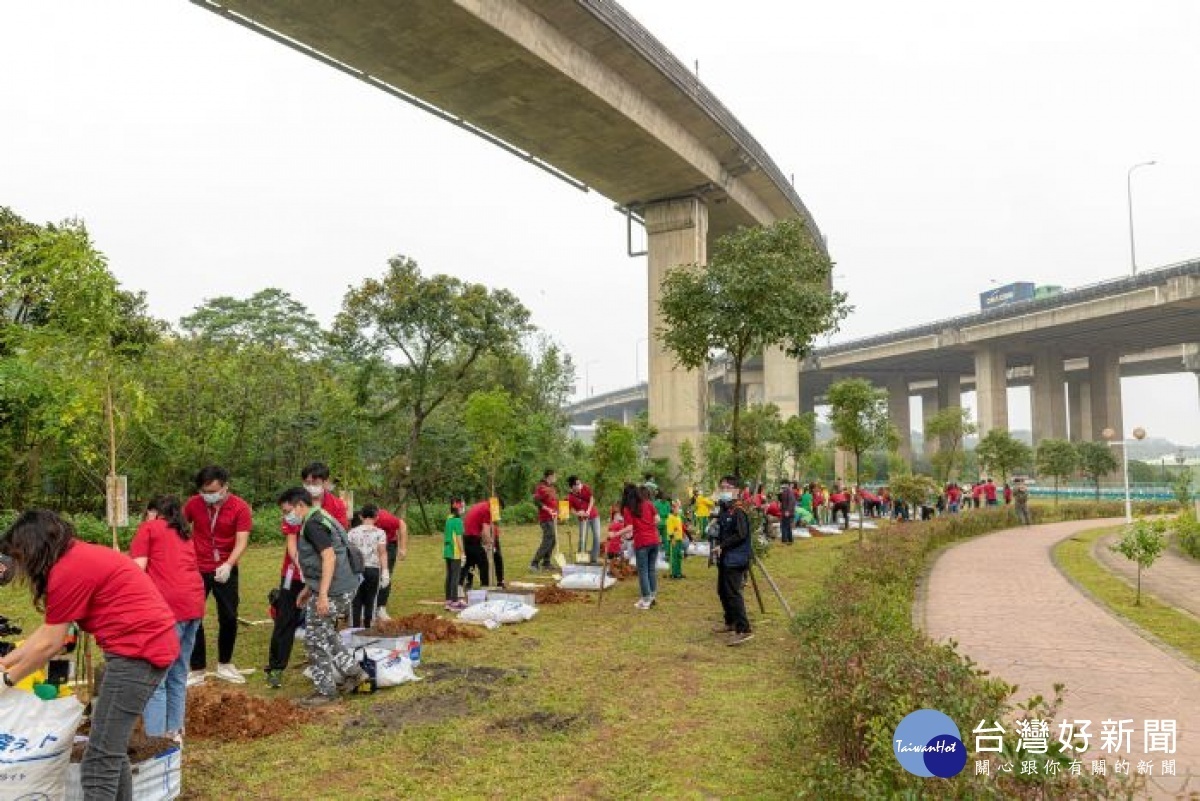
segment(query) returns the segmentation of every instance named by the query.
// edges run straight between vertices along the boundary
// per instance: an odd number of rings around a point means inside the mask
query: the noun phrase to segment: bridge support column
[[[1116,439],[1124,439],[1122,401],[1119,371],[1119,353],[1115,350],[1107,349],[1089,354],[1090,407],[1092,420],[1091,431],[1092,437],[1098,439],[1106,428],[1112,428],[1116,433]]]
[[[908,381],[904,378],[893,378],[888,383],[888,412],[890,421],[896,428],[899,434],[899,444],[898,449],[900,456],[911,465],[912,451],[911,422]]]
[[[1198,395],[1200,395],[1200,343],[1190,343],[1184,345],[1184,351],[1183,360],[1185,369],[1192,371],[1197,378],[1198,386]]]
[[[944,374],[937,376],[935,387],[922,393],[922,407],[923,429],[934,415],[946,409],[953,407],[961,407],[961,377],[957,375]],[[923,450],[926,456],[931,456],[943,448],[948,448],[950,444],[947,438],[932,439],[926,436]]]
[[[669,270],[680,265],[705,263],[707,258],[708,215],[706,206],[697,199],[681,199],[654,204],[645,208],[649,276],[648,409],[649,421],[659,432],[651,448],[653,457],[676,459],[679,445],[685,440],[696,441],[705,429],[706,387],[703,371],[690,371],[679,368],[656,334],[662,322],[660,308],[662,281]]]
[[[788,357],[780,347],[770,347],[763,353],[764,402],[774,404],[779,408],[781,419],[785,420],[800,413],[800,364],[799,360]]]
[[[984,346],[975,352],[976,406],[978,421],[978,436],[982,439],[993,427],[1008,431],[1007,385],[1007,356],[1003,350],[995,346]]]
[[[1032,424],[1034,445],[1046,438],[1065,439],[1067,435],[1067,425],[1064,394],[1064,376],[1063,361],[1060,353],[1052,349],[1044,349],[1035,353],[1032,395]]]
[[[1071,379],[1067,384],[1070,437],[1071,442],[1091,441],[1097,438],[1091,427],[1092,421],[1090,401],[1090,381],[1082,379]]]

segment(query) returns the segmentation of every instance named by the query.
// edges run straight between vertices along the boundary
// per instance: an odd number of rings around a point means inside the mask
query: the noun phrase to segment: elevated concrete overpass
[[[666,271],[675,265],[705,262],[712,239],[738,227],[796,217],[804,220],[814,241],[823,247],[820,232],[796,191],[761,146],[714,95],[650,33],[612,0],[192,0],[195,4],[316,59],[474,133],[582,189],[595,188],[646,225],[650,288],[648,386],[650,418],[661,433],[655,447],[672,456],[678,443],[704,430],[706,384],[700,373],[677,370],[657,339],[659,287]],[[778,351],[767,354],[763,379],[773,402],[792,413],[799,408],[798,365]]]
[[[981,435],[991,428],[1008,428],[1007,386],[1026,382],[1032,386],[1034,442],[1050,437],[1083,440],[1098,438],[1101,431],[1110,427],[1123,436],[1120,376],[1200,370],[1200,259],[1064,292],[1048,298],[1020,302],[990,310],[821,349],[801,367],[803,406],[811,406],[833,381],[855,375],[888,387],[892,419],[903,433],[909,430],[909,397],[916,391],[923,396],[924,415],[959,404],[964,386],[975,389],[977,417]]]
[[[862,377],[889,389],[889,412],[902,437],[902,451],[911,452],[909,398],[920,395],[925,418],[943,408],[960,405],[962,391],[977,392],[977,417],[982,434],[992,427],[1008,428],[1007,387],[1031,386],[1034,441],[1050,437],[1092,440],[1109,426],[1123,436],[1120,378],[1178,372],[1200,372],[1200,259],[1176,265],[1075,289],[1045,299],[1033,300],[817,349],[800,367],[801,411],[820,405],[831,383],[849,377]],[[748,402],[768,401],[761,360],[749,364],[744,376]],[[710,396],[728,399],[730,382],[725,365],[717,361],[709,369]],[[637,388],[608,393],[625,415],[636,414]],[[578,403],[567,409],[574,416],[609,416],[599,396],[588,407]]]

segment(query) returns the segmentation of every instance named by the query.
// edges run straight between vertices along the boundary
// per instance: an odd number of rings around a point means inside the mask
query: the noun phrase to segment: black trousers
[[[466,562],[462,575],[462,586],[467,590],[473,589],[475,569],[479,569],[480,587],[489,587],[490,568],[487,553],[483,545],[482,538],[474,536],[464,536],[463,540]]]
[[[542,537],[538,548],[531,561],[531,567],[549,568],[551,564],[551,558],[557,546],[556,540],[557,530],[555,520],[539,522]]]
[[[461,564],[460,559],[454,558],[444,558],[446,570],[444,590],[446,602],[458,600],[458,593]]]
[[[492,555],[492,559],[494,563],[496,584],[501,586],[504,582],[504,562],[502,554],[500,537],[496,537],[493,542],[494,546]]]
[[[836,524],[839,513],[842,517],[843,521],[843,529],[848,528],[849,524],[849,503],[843,502],[833,504],[831,514],[831,523]]]
[[[750,632],[751,628],[746,611],[743,592],[746,579],[747,567],[733,568],[718,564],[717,589],[722,606],[725,624],[732,627],[737,633]]]
[[[793,532],[794,510],[792,513],[784,512],[780,520],[781,541],[785,543],[790,543],[794,541]]]
[[[215,581],[215,573],[202,573],[206,600],[211,593],[216,603],[218,622],[218,664],[231,663],[237,636],[237,621],[239,602],[238,567],[234,565],[228,580],[223,584]],[[206,637],[203,622],[198,628],[190,662],[191,670],[204,670],[207,666]]]
[[[351,618],[353,627],[370,627],[374,616],[381,575],[380,569],[368,567],[363,570],[362,578],[351,605]]]
[[[295,640],[296,631],[303,619],[304,610],[297,607],[297,601],[304,587],[304,583],[297,578],[293,578],[289,588],[285,588],[281,581],[279,598],[275,610],[274,624],[270,641],[267,670],[285,670],[288,666]]]
[[[386,543],[386,547],[388,571],[392,577],[392,581],[389,586],[378,590],[376,607],[379,609],[384,609],[390,597],[390,592],[395,580],[394,569],[398,554],[398,541]]]

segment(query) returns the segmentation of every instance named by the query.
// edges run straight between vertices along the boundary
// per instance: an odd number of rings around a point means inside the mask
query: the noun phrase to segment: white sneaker
[[[188,687],[199,686],[204,684],[206,680],[206,670],[193,670],[188,673],[186,685]]]
[[[386,609],[381,608],[376,610],[375,619],[377,622],[382,621],[387,621],[391,620],[390,616]]]
[[[246,684],[246,679],[233,663],[223,663],[218,665],[216,673],[217,678],[230,683],[239,684]]]
[[[635,604],[635,608],[642,610],[648,610],[651,604],[648,600],[644,599],[639,599]]]

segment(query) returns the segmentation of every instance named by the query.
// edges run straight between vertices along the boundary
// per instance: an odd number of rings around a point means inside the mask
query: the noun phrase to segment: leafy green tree
[[[768,463],[772,444],[778,443],[782,424],[777,406],[773,404],[755,404],[746,409],[741,417],[741,452],[740,471],[736,470],[731,462],[727,471],[747,480],[766,480]],[[724,438],[729,445],[730,456],[734,453],[732,430],[732,407],[714,405],[710,410],[709,434]]]
[[[732,360],[735,377],[730,437],[735,474],[743,469],[741,413],[743,403],[742,374],[747,359],[776,346],[792,357],[806,357],[816,336],[835,329],[848,312],[845,294],[828,290],[832,266],[827,256],[814,244],[800,220],[789,219],[766,226],[740,229],[717,239],[707,265],[680,266],[669,271],[663,281],[660,308],[664,324],[655,333],[682,367],[695,370],[705,369],[712,358],[723,353]]]
[[[295,300],[286,292],[277,288],[266,288],[245,299],[223,296],[207,300],[179,322],[181,328],[190,335],[209,341],[236,347],[250,345],[272,348],[283,348],[305,355],[316,355],[323,345],[324,335],[318,322],[303,304]]]
[[[976,433],[977,427],[971,422],[969,410],[954,406],[940,410],[925,422],[924,433],[927,440],[934,439],[938,440],[939,446],[932,459],[937,479],[943,486],[956,475],[956,466],[961,458],[963,438]]]
[[[597,498],[602,498],[607,503],[615,502],[625,482],[634,480],[638,477],[640,459],[635,434],[631,428],[613,420],[603,419],[598,423],[592,448],[592,457],[594,469],[594,488]]]
[[[889,478],[889,488],[893,497],[907,504],[910,510],[917,512],[921,506],[928,504],[938,495],[940,484],[929,476],[917,474],[902,474]]]
[[[887,392],[862,379],[847,379],[834,383],[826,394],[830,405],[829,420],[836,437],[836,445],[854,454],[854,482],[856,486],[861,485],[862,474],[861,463],[863,454],[874,448],[893,450],[900,437],[889,421],[887,406]],[[859,527],[859,541],[862,541],[862,520],[860,514]]]
[[[678,469],[677,474],[678,482],[685,487],[693,487],[696,479],[698,468],[695,443],[689,439],[684,439],[678,447],[677,458]]]
[[[1172,483],[1172,491],[1177,501],[1185,512],[1192,503],[1193,489],[1193,481],[1194,475],[1190,469],[1185,469],[1180,471]]]
[[[1143,569],[1151,567],[1167,545],[1167,523],[1164,519],[1148,520],[1142,519],[1127,526],[1121,539],[1110,546],[1111,550],[1124,556],[1137,564],[1137,577],[1135,605],[1140,605],[1141,574]]]
[[[793,473],[798,480],[808,470],[810,458],[816,445],[816,416],[814,412],[806,412],[799,415],[792,416],[783,422],[778,435],[782,449],[791,460]]]
[[[1081,442],[1076,445],[1078,469],[1093,483],[1096,501],[1100,501],[1100,479],[1104,476],[1109,475],[1118,468],[1118,462],[1110,446],[1102,442]]]
[[[515,444],[515,435],[517,428],[517,413],[510,396],[504,390],[494,390],[489,392],[477,391],[467,399],[463,412],[463,421],[471,438],[472,450],[471,464],[482,472],[487,481],[489,495],[494,497],[496,490],[496,478],[502,464],[511,457]]]
[[[1078,465],[1078,454],[1074,446],[1069,441],[1058,439],[1044,439],[1038,445],[1036,451],[1036,462],[1039,475],[1052,477],[1054,481],[1055,503],[1058,504],[1058,493],[1060,482],[1065,482],[1074,474]]]
[[[1028,467],[1032,460],[1033,451],[1029,446],[1013,437],[1006,429],[994,428],[988,431],[979,442],[974,451],[981,467],[990,473],[999,477],[1002,483],[1007,482],[1010,476],[1019,469]]]
[[[414,260],[399,255],[390,259],[383,279],[372,278],[347,293],[334,325],[335,343],[360,364],[368,365],[363,388],[376,390],[371,401],[374,416],[403,412],[408,418],[409,431],[404,444],[399,493],[403,497],[413,478],[412,468],[421,433],[429,417],[472,377],[485,355],[515,351],[529,328],[529,312],[508,290],[493,290],[446,275],[423,276]]]

